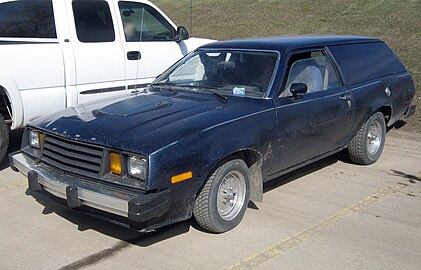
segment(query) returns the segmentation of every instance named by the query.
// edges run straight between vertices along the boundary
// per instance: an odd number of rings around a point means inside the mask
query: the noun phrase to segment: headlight
[[[42,134],[39,133],[39,132],[32,130],[30,131],[29,132],[29,145],[32,147],[37,148],[39,149],[42,143]]]
[[[147,161],[144,157],[134,156],[136,155],[131,155],[129,156],[128,165],[128,171],[129,175],[142,180],[146,180],[147,170]]]

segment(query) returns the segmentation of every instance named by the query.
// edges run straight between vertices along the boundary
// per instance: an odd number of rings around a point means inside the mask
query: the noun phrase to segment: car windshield
[[[212,92],[217,95],[222,96],[230,95],[235,96],[264,98],[271,84],[278,56],[276,52],[247,51],[231,50],[200,50],[193,53],[182,60],[157,79],[151,86],[165,86],[171,88],[179,88],[185,90],[204,92]]]

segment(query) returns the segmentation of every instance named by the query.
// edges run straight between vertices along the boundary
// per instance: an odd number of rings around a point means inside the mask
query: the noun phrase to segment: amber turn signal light
[[[188,172],[174,176],[171,179],[172,184],[175,184],[192,178],[192,172],[190,171]]]
[[[110,168],[112,173],[114,174],[121,175],[122,171],[121,161],[121,157],[119,153],[110,153]]]
[[[44,133],[40,133],[39,136],[39,142],[40,146],[42,146],[44,141]]]

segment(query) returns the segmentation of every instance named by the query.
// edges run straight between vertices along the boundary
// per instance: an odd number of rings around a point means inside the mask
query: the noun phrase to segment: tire
[[[218,233],[222,233],[230,230],[237,226],[241,221],[247,208],[249,200],[249,183],[250,177],[247,165],[241,159],[236,159],[227,162],[221,166],[210,176],[196,199],[193,209],[193,214],[196,220],[201,227],[211,232]],[[232,190],[228,194],[227,190]],[[229,204],[226,203],[229,199]]]
[[[383,150],[385,142],[386,136],[386,125],[384,117],[382,113],[377,112],[366,121],[352,140],[348,146],[348,154],[352,161],[358,164],[364,165],[368,165],[376,162],[379,158]]]
[[[4,158],[7,153],[8,148],[9,144],[9,126],[6,124],[4,119],[2,115],[0,115],[0,162],[1,164]]]

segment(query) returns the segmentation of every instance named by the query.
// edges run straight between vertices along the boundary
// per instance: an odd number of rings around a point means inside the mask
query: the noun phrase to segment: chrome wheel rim
[[[371,156],[375,155],[378,151],[381,145],[383,135],[382,131],[382,127],[379,121],[373,121],[370,126],[368,131],[367,140],[367,146],[368,152]]]
[[[243,207],[245,199],[246,191],[246,186],[245,179],[242,173],[238,171],[232,171],[227,174],[221,182],[218,189],[217,198],[217,207],[218,213],[221,218],[226,221],[230,221],[234,219],[240,212]]]

